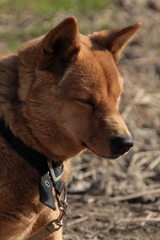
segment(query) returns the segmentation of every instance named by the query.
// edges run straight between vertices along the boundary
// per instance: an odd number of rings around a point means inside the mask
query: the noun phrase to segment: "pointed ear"
[[[105,30],[98,33],[94,33],[93,37],[97,43],[103,47],[104,48],[108,50],[112,53],[114,58],[116,62],[119,60],[121,51],[127,43],[135,34],[139,29],[141,27],[142,23],[139,22],[139,23],[122,28],[115,29],[111,30]]]
[[[47,34],[44,37],[41,41],[39,47],[37,51],[37,64],[39,69],[42,69],[49,68],[50,64],[52,64],[53,60],[53,59],[57,61],[57,57],[59,60],[65,61],[69,61],[73,56],[73,55],[77,54],[80,48],[79,37],[78,25],[77,21],[75,17],[68,17],[58,25],[54,28]]]

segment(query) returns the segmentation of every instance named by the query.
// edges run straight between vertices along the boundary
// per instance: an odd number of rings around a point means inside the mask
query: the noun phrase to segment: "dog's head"
[[[129,132],[118,111],[118,107],[122,90],[123,79],[118,69],[117,64],[121,50],[137,31],[140,27],[141,23],[122,28],[107,31],[103,31],[86,36],[80,35],[78,31],[78,25],[75,17],[70,17],[66,19],[44,36],[25,45],[19,53],[20,65],[20,83],[19,94],[21,101],[25,102],[25,106],[23,109],[23,114],[27,119],[34,138],[55,155],[64,158],[72,157],[83,149],[87,148],[96,154],[103,157],[110,158],[116,158],[128,151],[133,144],[132,139]]]

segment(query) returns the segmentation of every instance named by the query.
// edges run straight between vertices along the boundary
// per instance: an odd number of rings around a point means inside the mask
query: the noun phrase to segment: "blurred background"
[[[141,21],[143,25],[139,32],[123,51],[119,64],[124,78],[124,90],[120,107],[120,111],[134,139],[134,146],[128,154],[120,159],[109,161],[99,158],[88,151],[74,158],[72,162],[71,175],[68,184],[69,200],[69,216],[65,219],[64,236],[64,240],[153,240],[160,240],[160,1],[154,0],[60,0],[41,0],[37,1],[29,0],[0,0],[0,49],[1,53],[16,52],[22,43],[29,40],[44,34],[61,21],[68,16],[73,15],[78,19],[80,32],[84,34],[89,34],[95,31],[121,27]]]

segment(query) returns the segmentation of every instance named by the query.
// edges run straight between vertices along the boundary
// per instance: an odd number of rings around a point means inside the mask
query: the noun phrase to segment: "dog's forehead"
[[[89,36],[84,36],[80,35],[80,44],[81,42],[80,50],[78,54],[77,59],[73,64],[71,64],[63,76],[59,83],[59,85],[63,91],[66,90],[70,96],[77,94],[85,96],[90,96],[90,97],[94,96],[94,98],[100,99],[104,98],[105,99],[109,97],[113,97],[117,98],[122,90],[122,78],[119,72],[111,53],[100,46],[93,42]],[[66,86],[70,86],[69,88]]]
[[[81,35],[80,37],[81,47],[79,54],[79,58],[78,63],[81,68],[82,75],[87,78],[92,88],[99,86],[100,87],[106,88],[113,93],[114,90],[120,92],[121,92],[121,90],[123,79],[116,64],[112,55],[112,53],[100,46],[95,42],[94,43],[90,37],[91,36],[85,36]]]
[[[79,59],[88,67],[90,67],[90,70],[100,74],[102,74],[102,70],[106,77],[114,78],[118,78],[120,74],[118,70],[118,68],[114,60],[112,53],[95,42],[94,42],[90,36],[85,36],[81,35],[80,38],[81,46],[79,55]]]

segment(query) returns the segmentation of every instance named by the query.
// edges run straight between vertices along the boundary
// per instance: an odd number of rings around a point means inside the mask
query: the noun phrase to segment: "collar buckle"
[[[65,171],[63,164],[61,165],[60,166],[60,167],[53,168],[52,162],[50,161],[47,162],[49,168],[52,179],[54,183],[58,182],[62,177]],[[55,171],[56,169],[57,171]],[[57,174],[55,173],[57,172]]]

